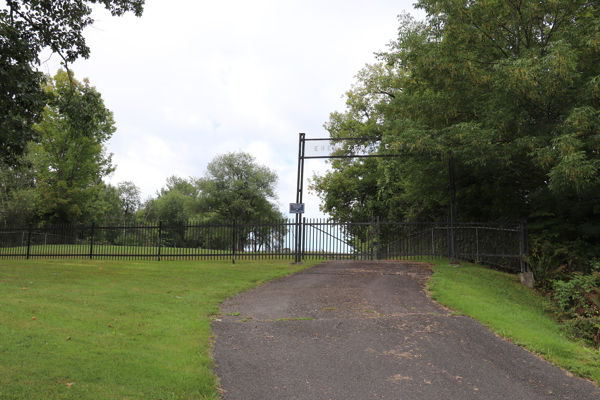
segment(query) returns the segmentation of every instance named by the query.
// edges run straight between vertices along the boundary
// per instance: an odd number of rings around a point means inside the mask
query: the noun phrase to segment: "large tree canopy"
[[[275,203],[277,199],[276,188],[278,177],[276,173],[267,167],[257,164],[253,156],[243,152],[236,152],[217,156],[208,164],[205,177],[197,179],[197,185],[201,192],[201,209],[206,213],[212,213],[226,220],[236,219],[239,223],[244,223],[259,219],[274,218],[279,218],[280,214]]]
[[[543,234],[557,242],[566,242],[582,251],[600,240],[600,4],[598,0],[511,1],[421,0],[416,5],[427,12],[427,22],[418,22],[405,15],[400,17],[399,37],[390,44],[389,51],[378,54],[378,62],[359,72],[357,84],[347,93],[347,111],[332,114],[326,126],[332,137],[381,135],[398,158],[333,162],[333,171],[322,177],[315,177],[312,187],[324,200],[324,210],[338,219],[353,215],[405,218],[443,217],[448,211],[448,168],[450,156],[455,166],[455,182],[459,216],[463,219],[510,220],[528,217],[534,233]],[[343,192],[344,187],[357,189]]]
[[[103,4],[115,17],[131,11],[138,17],[143,13],[144,0],[5,0],[5,7],[0,10],[0,161],[13,165],[19,156],[25,151],[27,142],[37,137],[36,131],[32,129],[33,124],[40,121],[46,98],[41,87],[44,75],[36,69],[40,64],[39,53],[47,48],[61,57],[66,67],[80,57],[89,58],[90,50],[83,35],[83,30],[94,22],[91,16],[92,4]]]
[[[246,249],[251,247],[256,251],[281,245],[286,232],[286,227],[265,224],[261,226],[246,225],[251,222],[280,220],[284,217],[274,202],[276,198],[275,189],[278,174],[266,167],[258,164],[251,155],[243,152],[236,152],[217,156],[209,163],[204,177],[184,179],[176,176],[169,177],[164,188],[157,192],[157,197],[146,200],[138,212],[138,220],[143,223],[162,223],[163,228],[162,235],[165,245],[178,246],[182,244],[219,249],[231,248],[232,240],[232,231],[225,226],[235,221],[237,225],[235,232],[237,249]],[[196,223],[208,224],[213,226],[210,232],[203,229],[188,228],[186,225]]]
[[[28,224],[79,223],[89,224],[94,222],[112,226],[126,222],[134,222],[140,203],[140,190],[131,182],[121,182],[115,187],[102,181],[114,170],[110,154],[106,153],[105,145],[115,131],[112,112],[106,108],[100,94],[85,78],[83,82],[75,81],[72,71],[59,70],[54,77],[46,76],[43,88],[48,100],[40,122],[34,125],[39,139],[28,143],[28,150],[16,166],[0,162],[0,225],[23,226]]]
[[[73,223],[97,213],[93,209],[98,199],[103,186],[102,179],[114,170],[111,160],[111,155],[105,153],[105,144],[111,137],[115,130],[112,112],[106,108],[100,94],[86,81],[80,83],[74,79],[71,72],[59,71],[53,79],[48,78],[48,83],[44,88],[51,98],[49,105],[45,108],[42,121],[34,127],[40,136],[39,142],[30,142],[28,158],[35,169],[36,185],[39,198],[39,213],[44,221],[56,223]]]
[[[166,182],[166,186],[157,191],[157,198],[148,198],[141,207],[139,211],[138,219],[142,222],[148,222],[157,223],[160,221],[167,225],[178,224],[184,224],[192,220],[202,219],[199,213],[199,199],[200,191],[195,183],[195,178],[186,179],[175,176],[170,176]]]
[[[148,199],[139,210],[138,217],[141,221],[154,223],[161,221],[166,225],[187,223],[191,221],[208,222],[231,222],[236,219],[240,224],[258,220],[277,219],[282,217],[275,202],[277,198],[276,193],[277,173],[264,166],[257,164],[253,156],[243,152],[235,152],[216,156],[208,165],[204,178],[190,177],[186,179],[174,176],[168,178],[165,186],[157,192],[156,198]]]

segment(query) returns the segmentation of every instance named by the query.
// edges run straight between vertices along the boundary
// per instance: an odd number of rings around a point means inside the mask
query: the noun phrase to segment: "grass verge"
[[[581,343],[570,340],[560,326],[552,317],[552,306],[550,301],[536,291],[521,285],[518,276],[489,269],[482,266],[464,262],[458,267],[449,264],[448,260],[437,260],[421,260],[433,264],[434,274],[429,283],[430,294],[433,299],[463,315],[472,317],[500,336],[525,348],[555,364],[579,376],[593,380],[596,384],[600,384],[600,352]]]
[[[219,304],[229,297],[267,281],[312,266],[316,261],[293,266],[286,260],[239,261],[233,266],[230,261],[139,261],[1,260],[0,268],[0,399],[7,399],[210,399],[217,398],[211,358],[211,316],[219,312]]]

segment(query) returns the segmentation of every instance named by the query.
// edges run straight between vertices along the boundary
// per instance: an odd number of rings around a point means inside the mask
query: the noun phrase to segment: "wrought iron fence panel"
[[[290,219],[241,223],[234,221],[194,221],[170,224],[103,226],[83,226],[63,225],[0,229],[0,258],[48,258],[135,259],[157,260],[174,259],[233,259],[288,259],[292,260],[315,259],[352,259],[356,260],[399,259],[429,257],[452,257],[452,250],[456,257],[514,270],[523,269],[523,255],[527,253],[527,229],[523,224],[423,222],[399,222],[375,221],[346,223],[323,219],[303,219],[298,222]]]
[[[371,223],[341,223],[329,220],[311,219],[303,220],[303,235],[302,256],[306,259],[373,259],[372,228]]]
[[[398,223],[392,222],[383,222],[380,229],[382,238],[380,250],[381,258],[386,259],[394,259],[412,257],[435,257],[448,256],[448,225],[444,223],[431,222]]]
[[[459,258],[476,262],[480,262],[511,270],[516,270],[520,268],[520,263],[523,249],[520,248],[520,238],[521,232],[519,224],[491,224],[459,223],[455,228],[455,233],[457,248],[457,254]]]

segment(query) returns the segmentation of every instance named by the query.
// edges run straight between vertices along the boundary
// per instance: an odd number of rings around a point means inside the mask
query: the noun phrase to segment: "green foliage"
[[[160,189],[157,193],[157,197],[148,199],[137,208],[137,219],[141,222],[148,222],[157,223],[161,221],[166,225],[182,224],[192,219],[197,219],[199,211],[199,200],[200,192],[195,183],[194,178],[185,179],[175,176],[167,178],[166,186]]]
[[[244,224],[264,220],[276,220],[284,218],[275,203],[277,199],[276,188],[278,177],[276,172],[256,163],[255,159],[252,155],[242,152],[235,152],[215,157],[208,165],[205,177],[196,179],[195,183],[201,192],[199,207],[203,216],[214,221],[231,221],[235,220],[237,224],[236,249],[241,250],[249,246],[254,250],[269,249],[273,246],[278,246],[286,232],[267,227],[251,227]]]
[[[0,162],[12,166],[16,165],[20,156],[25,152],[28,141],[33,140],[37,136],[31,125],[41,120],[41,114],[47,97],[41,88],[44,78],[42,73],[35,70],[32,66],[37,59],[37,52],[29,47],[23,33],[16,27],[9,24],[7,10],[0,10],[0,62]]]
[[[117,191],[121,205],[121,208],[123,216],[123,220],[125,223],[129,222],[133,222],[135,219],[135,214],[137,210],[141,204],[141,193],[140,188],[135,185],[132,181],[124,181],[117,184]]]
[[[280,214],[273,202],[277,200],[276,187],[278,178],[277,173],[264,166],[257,164],[253,156],[243,152],[235,152],[217,156],[208,164],[206,173],[204,178],[199,178],[195,182],[202,195],[200,199],[200,209],[206,213],[212,213],[227,220],[236,220],[240,223],[245,223],[254,220],[280,218]]]
[[[347,159],[337,159],[332,161],[332,166],[337,169],[340,173],[326,175],[322,177],[314,176],[309,186],[310,190],[322,194],[327,190],[327,195],[323,197],[322,210],[327,210],[334,220],[345,221],[368,221],[378,214],[377,189],[377,168],[378,162],[374,159],[365,159],[358,161]]]
[[[111,155],[106,154],[104,145],[110,138],[115,130],[112,112],[105,108],[100,93],[85,80],[81,83],[75,80],[71,72],[59,71],[53,79],[49,78],[44,90],[50,95],[51,99],[44,110],[42,121],[34,127],[39,134],[39,141],[29,143],[28,159],[35,170],[36,189],[39,200],[37,207],[41,219],[50,223],[72,223],[88,220],[95,214],[95,207],[103,186],[102,179],[114,170],[111,160]]]
[[[390,43],[388,51],[379,53],[377,62],[359,72],[356,84],[346,94],[346,112],[333,112],[325,126],[333,138],[379,136],[389,149],[379,151],[400,156],[373,161],[351,160],[332,161],[332,172],[314,178],[311,187],[323,200],[323,210],[335,218],[348,219],[364,216],[394,219],[444,218],[449,214],[449,163],[454,165],[458,217],[463,220],[517,220],[528,218],[532,235],[545,235],[556,251],[566,245],[571,259],[597,254],[600,237],[600,135],[600,5],[597,0],[558,0],[550,2],[524,2],[421,0],[415,5],[427,13],[427,22],[420,22],[401,14],[398,38]]]
[[[36,216],[35,206],[37,201],[37,195],[35,189],[35,174],[31,167],[23,164],[15,166],[0,163],[0,226],[13,225],[25,226],[34,221]]]
[[[29,224],[78,223],[90,224],[94,222],[106,225],[115,225],[134,221],[136,209],[140,206],[139,189],[131,182],[122,182],[116,187],[103,183],[102,179],[114,170],[110,154],[105,153],[105,145],[115,130],[112,114],[104,105],[100,93],[85,79],[83,83],[73,79],[73,72],[58,71],[54,78],[46,77],[43,89],[47,96],[47,104],[43,112],[42,119],[34,128],[38,135],[37,141],[28,142],[28,153],[13,164],[0,163],[0,225],[25,226]]]
[[[553,281],[554,290],[553,297],[557,305],[563,313],[562,316],[564,327],[572,338],[582,339],[591,346],[598,346],[600,343],[600,287],[597,273],[589,275],[582,275],[574,274],[570,276],[565,280],[557,280]]]
[[[132,181],[119,182],[116,187],[110,184],[103,184],[99,196],[94,203],[95,205],[95,213],[87,223],[94,222],[107,226],[116,226],[126,224],[131,224],[136,222],[136,212],[141,205],[140,196],[140,190]]]
[[[286,229],[270,226],[250,226],[245,224],[265,220],[271,221],[282,219],[283,216],[274,202],[277,198],[275,191],[278,177],[276,173],[264,166],[258,165],[250,154],[239,152],[217,156],[208,166],[205,177],[184,179],[176,176],[169,177],[164,188],[157,192],[157,198],[147,199],[137,212],[138,222],[155,224],[162,222],[164,227],[162,240],[164,246],[175,246],[182,245],[202,248],[223,249],[231,248],[232,234],[229,229],[215,229],[209,236],[204,231],[185,228],[188,223],[196,223],[218,225],[236,223],[236,246],[237,250],[250,248],[254,251],[269,250],[279,247],[286,234]]]
[[[4,8],[0,9],[0,88],[0,162],[13,166],[17,164],[20,156],[26,152],[27,142],[37,139],[38,133],[33,128],[33,124],[40,121],[47,97],[41,86],[44,80],[43,74],[36,70],[40,63],[39,54],[45,47],[59,55],[66,67],[80,57],[88,58],[90,53],[83,34],[84,29],[95,21],[91,18],[92,4],[100,3],[114,15],[119,16],[131,11],[137,16],[141,16],[145,0],[6,0]]]
[[[544,291],[551,290],[552,280],[565,273],[570,272],[567,267],[573,263],[567,247],[563,245],[561,247],[551,240],[553,238],[546,234],[532,237],[529,244],[529,256],[527,261],[535,276],[537,286]]]
[[[576,339],[581,339],[590,346],[597,347],[600,343],[600,316],[584,317],[586,316],[577,316],[574,318],[564,321],[564,326],[570,336]]]
[[[600,304],[596,304],[600,302],[600,293],[598,290],[598,281],[596,275],[573,275],[570,279],[565,281],[559,280],[554,280],[554,298],[558,306],[565,312],[571,314],[578,314],[584,316],[588,316],[598,315],[600,310]]]

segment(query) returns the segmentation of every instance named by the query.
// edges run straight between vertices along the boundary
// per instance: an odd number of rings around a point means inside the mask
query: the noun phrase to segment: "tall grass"
[[[217,397],[211,359],[211,316],[219,312],[219,304],[226,298],[264,282],[309,267],[316,262],[307,262],[303,265],[290,265],[289,260],[245,261],[232,265],[230,261],[139,261],[1,260],[0,265],[0,399],[211,399]]]

